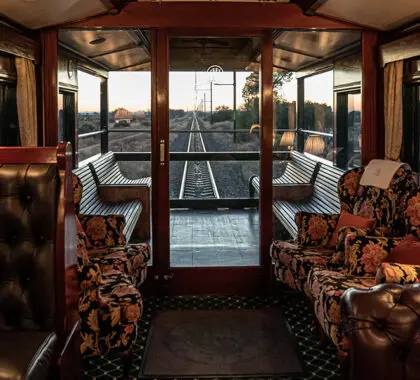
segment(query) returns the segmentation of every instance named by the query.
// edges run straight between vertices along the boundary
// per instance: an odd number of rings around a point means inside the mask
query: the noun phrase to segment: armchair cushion
[[[345,241],[345,259],[344,266],[342,270],[345,273],[360,276],[375,276],[378,266],[388,255],[391,251],[392,248],[396,247],[402,238],[373,237],[369,236],[358,236],[354,234],[348,234]]]
[[[2,379],[25,379],[42,380],[47,378],[56,348],[57,342],[57,335],[51,332],[37,331],[24,331],[20,332],[14,331],[6,332],[2,331],[0,334],[0,375]]]
[[[305,212],[298,212],[294,218],[298,228],[298,235],[297,240],[300,245],[311,246],[327,246],[332,237],[340,215],[338,214],[320,214]]]
[[[373,228],[376,222],[374,218],[367,218],[360,216],[351,214],[347,211],[343,211],[340,215],[340,217],[337,223],[333,234],[329,244],[330,248],[335,248],[337,244],[338,236],[341,228],[348,226],[358,228],[363,228],[367,229],[369,228]]]
[[[420,283],[420,265],[411,265],[395,263],[384,262],[379,265],[378,270],[376,276],[376,284],[386,283],[403,284],[401,285],[409,284]]]
[[[123,231],[125,227],[125,217],[122,215],[81,215],[78,216],[86,236],[86,246],[88,250],[92,248],[104,248],[125,245],[126,243]]]
[[[401,264],[407,264],[420,265],[420,241],[415,236],[410,234],[401,240],[397,247],[391,250],[391,252],[386,259],[386,261],[391,262],[395,262]]]

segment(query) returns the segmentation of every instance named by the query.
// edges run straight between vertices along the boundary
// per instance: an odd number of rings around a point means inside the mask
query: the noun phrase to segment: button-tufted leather
[[[369,289],[362,290],[353,288],[348,289],[344,294],[341,303],[344,324],[350,341],[350,380],[420,380],[420,284],[407,286],[388,284],[382,284]]]
[[[57,169],[55,165],[42,165],[0,165],[0,330],[43,329],[51,329],[53,324],[54,296],[54,246],[57,200]]]
[[[55,354],[57,339],[54,329],[55,294],[54,273],[54,249],[56,218],[59,180],[56,165],[8,165],[0,165],[0,379],[46,379],[50,368],[51,359]]]

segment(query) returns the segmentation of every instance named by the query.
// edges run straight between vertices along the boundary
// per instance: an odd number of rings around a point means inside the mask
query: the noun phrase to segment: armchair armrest
[[[299,202],[307,200],[310,198],[313,192],[313,185],[309,183],[299,184],[295,184],[289,183],[281,184],[275,183],[277,184],[273,184],[273,200],[279,200],[295,202]]]
[[[126,224],[125,217],[122,215],[90,215],[82,214],[78,216],[86,236],[86,249],[99,248],[104,248],[125,245],[126,243],[125,237],[123,232]]]
[[[338,221],[340,214],[320,214],[305,212],[298,212],[295,216],[295,221],[298,228],[298,235],[297,240],[300,245],[319,246],[326,246],[331,239]]]
[[[403,286],[391,284],[383,284],[367,289],[360,289],[350,288],[344,292],[341,302],[342,321],[349,341],[349,380],[374,380],[413,379],[417,378],[420,371],[420,363],[418,359],[420,352],[420,284]]]
[[[400,284],[402,285],[418,283],[420,282],[420,265],[413,265],[384,262],[379,265],[378,270],[376,276],[376,283],[379,284],[383,283],[392,284]]]

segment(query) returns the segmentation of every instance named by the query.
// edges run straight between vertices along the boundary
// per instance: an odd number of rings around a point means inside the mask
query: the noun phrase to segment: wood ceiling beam
[[[329,29],[357,30],[361,27],[350,23],[331,20],[316,15],[310,17],[304,14],[299,6],[293,3],[245,3],[238,7],[236,3],[217,2],[130,2],[116,15],[105,15],[78,22],[61,24],[61,27],[72,28],[106,27],[123,28],[144,28],[148,27],[163,28],[211,28],[215,30],[227,28],[234,29],[263,29],[267,28],[300,29],[310,28],[322,30]]]
[[[319,60],[324,58],[325,57],[315,55],[311,53],[297,49],[293,48],[280,44],[273,44],[273,48],[278,49],[292,53],[312,58]]]
[[[136,63],[126,66],[114,69],[111,71],[119,71],[123,70],[137,66],[144,65],[142,64],[150,63],[151,61],[150,59],[147,59],[140,61]]]
[[[283,66],[278,65],[274,64],[273,63],[273,67],[276,68],[287,71],[293,71],[291,72],[295,71],[294,69],[285,67]]]
[[[294,0],[293,2],[297,4],[302,10],[305,15],[312,16],[316,15],[316,10],[321,6],[327,2],[329,0]]]

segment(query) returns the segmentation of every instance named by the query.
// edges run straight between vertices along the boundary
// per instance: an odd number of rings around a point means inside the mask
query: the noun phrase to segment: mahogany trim
[[[42,126],[43,146],[57,146],[58,142],[58,31],[55,29],[44,29],[40,31],[41,49],[41,82]]]
[[[58,27],[69,28],[114,27],[116,28],[129,27],[137,28],[141,27],[174,28],[178,27],[193,28],[255,28],[288,28],[293,29],[306,28],[329,29],[360,29],[360,26],[345,22],[327,19],[323,17],[304,15],[297,4],[287,3],[252,3],[240,4],[223,2],[223,3],[212,2],[208,3],[199,2],[172,2],[168,3],[146,2],[131,2],[117,15],[104,15],[80,21],[58,25]]]
[[[169,58],[168,37],[166,31],[161,29],[156,29],[152,31],[152,189],[153,193],[152,200],[153,264],[155,273],[163,274],[168,272],[169,268],[169,241],[170,233],[169,212],[170,208],[169,181],[169,70]],[[165,154],[164,165],[161,165],[159,158],[161,140],[165,140]]]
[[[362,165],[368,164],[372,159],[384,157],[384,147],[383,96],[383,75],[383,71],[380,64],[379,53],[378,32],[366,31],[362,33],[362,123],[361,127],[362,131],[362,148],[361,155]]]
[[[268,282],[271,268],[271,260],[269,254],[269,249],[272,242],[272,198],[273,200],[272,177],[273,122],[273,44],[272,31],[267,29],[260,41],[261,51],[261,70],[260,74],[261,92],[260,99],[261,103],[260,108],[261,112],[260,117],[261,124],[260,133],[260,194],[259,198],[260,210],[260,262],[264,269]]]

